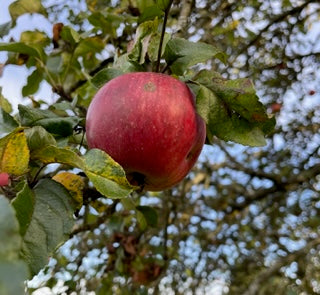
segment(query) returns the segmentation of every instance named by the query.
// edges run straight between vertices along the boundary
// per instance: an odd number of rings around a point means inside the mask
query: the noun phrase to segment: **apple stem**
[[[159,72],[160,70],[160,65],[163,42],[166,28],[166,26],[170,9],[173,2],[173,0],[170,0],[170,1],[164,12],[165,13],[163,23],[160,40],[158,52],[157,62],[156,67],[156,72]]]

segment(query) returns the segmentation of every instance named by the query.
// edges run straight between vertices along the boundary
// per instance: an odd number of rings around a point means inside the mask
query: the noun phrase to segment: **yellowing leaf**
[[[22,129],[17,129],[16,131],[11,133],[5,137],[0,140],[0,170],[14,175],[21,175],[27,172],[28,168],[29,160],[30,156],[26,137]]]
[[[83,177],[80,176],[70,172],[61,172],[53,177],[52,179],[61,184],[68,190],[70,194],[77,204],[77,209],[80,209],[83,203],[83,191],[85,184]]]
[[[94,200],[90,202],[90,206],[92,206],[98,213],[102,213],[106,211],[107,210],[109,206],[105,204],[99,200]]]
[[[83,170],[98,191],[105,196],[112,198],[122,198],[127,196],[131,192],[135,189],[128,181],[126,177],[125,173],[121,166],[111,158],[111,157],[101,150],[97,149],[90,149],[84,157],[85,166]]]

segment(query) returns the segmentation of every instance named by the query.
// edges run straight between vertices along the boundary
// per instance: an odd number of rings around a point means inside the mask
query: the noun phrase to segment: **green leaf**
[[[39,69],[35,69],[28,77],[27,79],[27,83],[22,89],[22,94],[24,97],[35,93],[38,91],[40,83],[42,82],[43,78],[43,74]]]
[[[39,49],[32,46],[31,46],[21,42],[7,43],[1,43],[0,41],[0,51],[6,51],[19,53],[24,54],[31,56],[36,57],[41,59],[42,57],[41,53],[37,50]]]
[[[118,69],[112,68],[107,68],[103,69],[96,74],[94,76],[91,80],[91,83],[98,89],[101,87],[106,83],[114,78],[123,74],[124,72]]]
[[[24,187],[20,193],[19,198],[24,198],[27,200],[19,201],[23,203],[30,198],[30,194],[33,194],[34,203],[32,216],[22,216],[20,211],[17,211],[17,216],[21,215],[21,221],[25,220],[29,225],[24,229],[25,233],[23,237],[23,241],[21,254],[28,264],[32,275],[36,274],[48,263],[48,259],[54,252],[61,245],[68,239],[74,224],[73,211],[74,213],[73,201],[67,190],[60,184],[54,181],[47,179],[41,179],[32,191]]]
[[[41,126],[54,135],[59,136],[65,137],[69,136],[73,134],[73,129],[78,123],[81,119],[74,117],[60,117],[51,111],[47,110],[35,109],[22,105],[18,105],[19,112],[21,124],[24,126]]]
[[[118,14],[114,14],[110,13],[106,10],[96,10],[91,14],[89,15],[88,20],[95,28],[99,28],[105,35],[109,35],[113,37],[117,37],[117,28],[119,28],[120,24],[123,24],[124,22],[128,22],[129,18]]]
[[[13,109],[12,108],[11,104],[10,103],[2,94],[2,87],[0,87],[0,106],[5,112],[10,113],[11,113]]]
[[[193,80],[199,86],[196,90],[197,95],[196,100],[197,110],[207,124],[207,135],[210,141],[214,135],[226,141],[233,141],[244,145],[255,146],[262,146],[266,144],[265,135],[272,131],[275,123],[274,119],[268,117],[262,104],[259,102],[252,84],[249,80],[224,80],[218,73],[206,71],[201,71]]]
[[[46,66],[50,73],[55,74],[60,74],[64,71],[65,67],[65,62],[64,58],[65,58],[67,54],[65,53],[63,54],[55,55],[51,55],[47,58],[46,65]]]
[[[56,145],[56,141],[52,135],[46,131],[43,127],[39,126],[34,126],[34,127],[26,129],[25,132],[29,149],[31,152],[35,150],[43,148],[49,145],[53,145],[54,146]]]
[[[19,226],[14,211],[10,205],[7,199],[0,194],[0,241],[1,239],[0,248],[0,258],[5,258],[9,260],[13,260],[18,259],[21,243],[21,238],[19,234]]]
[[[170,0],[157,0],[156,3],[159,8],[164,11],[167,9],[170,3]]]
[[[45,164],[55,163],[59,163],[63,164],[82,169],[82,170],[86,169],[82,158],[75,152],[67,148],[61,148],[56,146],[50,145],[48,145],[43,148],[36,150],[31,153],[31,159],[36,160],[38,160]]]
[[[12,206],[13,206],[16,212],[16,215],[20,225],[20,236],[24,236],[31,222],[34,209],[35,199],[35,197],[32,191],[27,184],[25,182],[22,188],[17,194],[15,198],[12,202]]]
[[[7,199],[0,195],[0,237],[1,241],[0,246],[0,294],[5,295],[9,295],[24,294],[24,282],[28,277],[28,272],[27,265],[19,259],[19,255],[21,247],[21,237],[19,234],[19,225],[15,216],[15,212],[9,203]]]
[[[156,210],[149,206],[137,206],[136,209],[140,212],[142,213],[145,218],[148,225],[152,227],[156,227],[158,223],[158,215],[156,211]]]
[[[34,31],[26,31],[22,32],[20,38],[20,42],[31,46],[35,46],[38,50],[39,52],[43,51],[43,48],[51,44],[51,39],[43,32],[36,30],[32,30]]]
[[[136,62],[140,64],[144,64],[146,53],[147,55],[149,45],[152,35],[157,33],[158,31],[158,20],[156,19],[153,21],[148,21],[144,22],[138,26],[134,40],[130,50],[128,50],[129,54],[129,56],[128,56],[131,61]]]
[[[143,232],[147,227],[148,225],[146,218],[142,212],[138,211],[136,212],[137,216],[137,220],[140,228]]]
[[[0,170],[17,176],[25,174],[28,170],[29,158],[30,158],[29,151],[25,134],[21,128],[17,128],[17,129],[3,138],[0,139]]]
[[[41,0],[18,0],[9,5],[9,12],[11,16],[13,23],[15,23],[18,17],[24,14],[29,13],[37,13],[42,14],[47,17],[47,13],[45,9],[41,3]]]
[[[81,40],[80,42],[76,48],[74,54],[76,56],[83,56],[88,54],[90,57],[91,58],[92,58],[94,53],[98,53],[102,51],[104,49],[105,45],[103,41],[100,38],[96,37],[92,37]]]
[[[129,54],[127,53],[116,58],[114,63],[113,68],[121,70],[123,72],[134,72],[145,71],[145,70],[142,65],[141,65],[137,62],[134,61],[129,58]]]
[[[268,117],[265,112],[265,108],[261,102],[260,102],[253,85],[252,81],[248,79],[243,79],[229,80],[225,79],[220,76],[210,76],[210,83],[206,86],[213,91],[229,106],[239,114],[246,119],[251,122],[258,121],[267,121]],[[199,74],[198,79],[201,79],[201,74],[207,75],[206,71]]]
[[[24,290],[25,288],[24,283],[27,279],[29,275],[27,266],[25,262],[21,260],[12,261],[8,261],[0,257],[0,295],[10,295],[25,294]]]
[[[10,21],[5,23],[4,23],[0,25],[0,38],[2,38],[8,34],[11,28],[12,24],[12,22]]]
[[[3,133],[7,133],[11,132],[16,128],[18,127],[18,124],[16,120],[8,113],[2,108],[0,108],[0,134]]]
[[[175,38],[170,40],[167,44],[165,52],[165,58],[173,74],[178,75],[183,75],[186,69],[196,64],[205,62],[213,57],[217,58],[223,62],[227,61],[226,60],[226,55],[219,49],[211,45],[205,43],[199,42],[191,42],[181,38]]]
[[[264,146],[266,143],[263,131],[254,124],[251,124],[246,120],[228,108],[220,98],[215,95],[210,89],[201,86],[197,96],[197,101],[199,101],[199,114],[203,116],[207,124],[207,135],[209,139],[214,135],[225,141],[231,141],[250,146]]]
[[[84,171],[97,190],[102,194],[107,197],[114,198],[122,198],[127,196],[135,188],[130,185],[126,178],[125,172],[119,164],[114,161],[111,157],[101,150],[97,149],[90,149],[84,157],[85,165]]]
[[[76,31],[71,27],[67,26],[63,26],[61,33],[61,38],[66,41],[74,45],[80,41],[80,36],[78,32]]]
[[[156,33],[158,34],[153,34],[150,40],[149,45],[147,51],[149,59],[153,62],[157,61],[158,57],[158,53],[160,44],[160,33]],[[165,51],[166,46],[169,41],[171,37],[171,35],[167,33],[165,33],[163,40],[161,55],[161,57],[162,57]]]
[[[141,14],[139,17],[138,22],[140,24],[146,21],[153,20],[156,18],[160,18],[162,17],[164,13],[162,8],[161,8],[157,5],[151,5],[153,6],[149,6],[147,10],[146,8]]]

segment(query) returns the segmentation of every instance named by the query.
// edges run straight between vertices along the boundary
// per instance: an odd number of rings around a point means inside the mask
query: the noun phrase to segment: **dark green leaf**
[[[167,44],[165,52],[165,58],[171,69],[173,74],[178,75],[182,75],[187,68],[196,64],[205,62],[211,58],[216,57],[224,63],[226,59],[226,55],[219,49],[211,45],[205,43],[199,42],[191,42],[181,38],[175,38],[170,40]]]
[[[51,111],[47,110],[35,109],[22,105],[18,106],[21,124],[24,126],[41,126],[54,135],[64,137],[72,135],[74,127],[76,126],[80,119],[75,117],[60,117]]]
[[[12,23],[11,21],[4,23],[0,25],[0,38],[4,37],[5,36],[9,33],[10,29],[11,29]]]
[[[156,227],[158,223],[158,215],[156,211],[156,210],[149,206],[137,206],[136,209],[141,212],[144,216],[148,225],[149,225],[152,227]]]
[[[27,83],[22,89],[22,94],[23,96],[27,96],[33,94],[37,92],[39,88],[39,86],[43,79],[43,74],[39,69],[35,69],[32,73],[32,74],[28,76]]]
[[[28,228],[31,221],[34,209],[35,199],[34,200],[34,195],[32,191],[26,183],[25,183],[22,189],[17,193],[16,198],[12,201],[12,205],[15,209],[17,218],[19,222],[20,228],[20,236],[24,236]]]
[[[14,118],[9,114],[1,108],[0,109],[0,133],[9,133],[13,131],[14,129],[18,127],[18,124]]]
[[[42,179],[35,187],[32,191],[33,197],[35,201],[31,219],[23,237],[22,254],[23,258],[27,261],[32,274],[33,275],[37,274],[48,262],[48,259],[58,247],[68,239],[75,221],[73,217],[74,208],[72,203],[72,199],[68,192],[63,186],[56,182],[48,179]],[[23,195],[27,193],[30,194],[30,190],[24,189]],[[16,215],[20,215],[18,211]]]
[[[21,237],[19,234],[19,225],[15,216],[15,212],[7,200],[0,194],[0,237],[1,241],[0,246],[0,291],[1,295],[9,295],[24,294],[24,282],[28,277],[28,272],[27,265],[19,259],[19,255],[21,247]]]
[[[32,46],[27,45],[24,43],[20,42],[17,42],[13,43],[0,43],[0,51],[6,51],[19,53],[24,54],[35,57],[40,58],[41,58],[41,54],[38,50],[38,49]]]
[[[104,85],[106,83],[114,78],[123,74],[124,72],[120,71],[122,70],[111,68],[106,68],[100,71],[92,78],[91,83],[98,89]]]
[[[246,145],[253,146],[261,146],[265,145],[265,135],[269,133],[274,127],[274,119],[268,117],[262,104],[259,102],[252,84],[249,80],[223,80],[220,75],[214,72],[202,71],[193,79],[199,84],[197,91],[197,110],[207,124],[207,135],[209,139],[214,135],[226,141],[232,141]]]

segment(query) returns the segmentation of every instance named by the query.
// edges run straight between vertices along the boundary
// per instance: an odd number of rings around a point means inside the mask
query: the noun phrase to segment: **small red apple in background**
[[[202,149],[206,135],[205,121],[196,113],[194,96],[186,84],[168,75],[150,72],[137,72],[124,74],[106,83],[96,94],[89,107],[86,120],[86,135],[89,148],[99,148],[107,153],[125,169],[129,181],[135,185],[139,185],[147,190],[154,191],[159,191],[173,186],[182,180],[188,173],[195,163]]]
[[[310,90],[309,92],[309,96],[310,94],[311,96],[315,94],[316,93],[315,90]]]
[[[282,104],[278,103],[273,103],[270,107],[272,113],[275,113],[280,112],[281,108],[282,108]]]
[[[0,172],[0,187],[9,185],[10,178],[8,173],[4,172]]]

